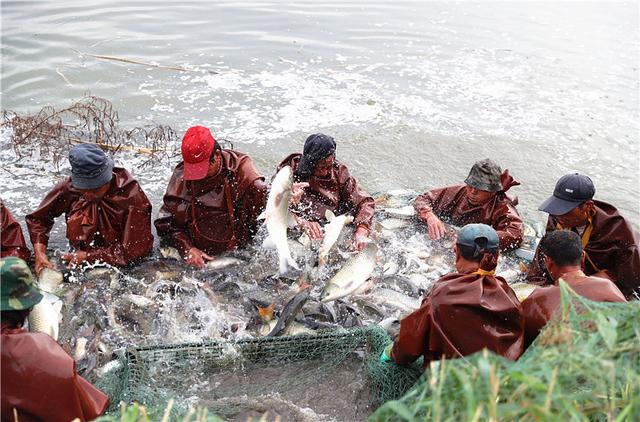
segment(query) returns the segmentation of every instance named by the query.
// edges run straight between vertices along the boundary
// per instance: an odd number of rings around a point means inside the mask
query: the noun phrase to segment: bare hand
[[[192,247],[189,251],[185,259],[188,264],[194,266],[198,268],[204,268],[205,264],[205,260],[209,261],[214,260],[214,257],[208,255],[196,247]]]
[[[61,258],[65,262],[67,262],[69,267],[74,267],[80,265],[86,261],[88,257],[87,252],[83,251],[78,251],[74,252],[64,253]]]
[[[364,227],[358,227],[354,233],[352,239],[352,243],[351,245],[354,250],[358,251],[362,251],[370,241],[368,237],[369,233],[368,229]]]
[[[429,236],[432,240],[438,240],[442,238],[446,235],[446,228],[443,222],[434,214],[430,213],[425,220],[428,228],[428,232]]]
[[[35,260],[35,271],[37,276],[43,268],[48,268],[53,270],[57,270],[56,265],[52,263],[49,259],[46,254],[46,246],[42,244],[34,244]]]
[[[299,227],[312,239],[317,240],[322,239],[324,234],[322,226],[318,223],[305,220],[301,218],[296,218]]]
[[[294,205],[299,203],[304,193],[304,189],[309,186],[309,183],[305,182],[301,182],[297,183],[293,183],[292,188],[292,193],[290,203]]]

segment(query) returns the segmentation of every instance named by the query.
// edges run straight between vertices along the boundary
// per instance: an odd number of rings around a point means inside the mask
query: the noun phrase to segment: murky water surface
[[[556,178],[574,169],[590,174],[596,182],[598,197],[616,204],[637,226],[640,216],[637,194],[639,180],[639,10],[636,3],[580,2],[470,2],[348,1],[335,3],[259,1],[245,2],[104,2],[92,0],[47,2],[2,1],[2,108],[34,113],[44,105],[65,106],[89,93],[113,100],[125,128],[154,122],[170,125],[181,133],[194,123],[209,125],[217,136],[231,139],[239,150],[252,154],[260,170],[269,176],[283,156],[300,149],[306,135],[320,130],[336,136],[339,156],[371,192],[403,187],[419,190],[462,181],[474,161],[487,155],[510,169],[523,186],[513,189],[527,218],[543,219],[536,206],[552,191]],[[50,177],[37,184],[25,179],[5,187],[1,195],[19,215],[33,208],[51,185]],[[157,176],[139,174],[156,205],[170,174],[169,166]],[[189,69],[184,71],[93,58],[82,53],[112,56],[147,63]]]

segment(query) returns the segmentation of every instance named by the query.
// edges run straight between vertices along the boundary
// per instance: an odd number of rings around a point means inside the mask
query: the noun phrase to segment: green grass
[[[370,421],[582,421],[640,421],[640,302],[617,304],[595,303],[579,297],[563,286],[563,307],[561,316],[549,324],[530,348],[517,362],[511,362],[485,350],[464,359],[442,361],[432,365],[420,381],[401,399],[388,402],[382,406],[370,417]]]

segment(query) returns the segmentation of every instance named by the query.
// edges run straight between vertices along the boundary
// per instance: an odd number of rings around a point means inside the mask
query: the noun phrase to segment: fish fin
[[[271,237],[269,236],[267,236],[263,241],[262,247],[269,249],[274,249],[276,246]]]
[[[272,321],[273,317],[275,308],[275,302],[270,304],[270,305],[266,307],[262,307],[256,306],[256,307],[258,311],[260,318],[266,322]]]
[[[337,217],[335,215],[330,209],[326,209],[325,213],[325,217],[328,222],[330,222]]]
[[[292,213],[288,213],[287,218],[287,224],[289,228],[292,228],[297,226],[298,224],[293,214]]]

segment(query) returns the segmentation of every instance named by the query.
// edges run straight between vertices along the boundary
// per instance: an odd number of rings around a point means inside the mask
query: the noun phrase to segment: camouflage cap
[[[14,257],[7,257],[0,260],[0,310],[4,311],[23,310],[28,309],[39,303],[43,296],[34,283],[34,279],[30,270],[26,263],[21,259]]]
[[[474,164],[465,182],[467,184],[476,189],[491,192],[497,192],[503,190],[503,186],[501,180],[502,169],[490,159],[483,159]]]

